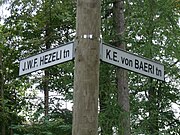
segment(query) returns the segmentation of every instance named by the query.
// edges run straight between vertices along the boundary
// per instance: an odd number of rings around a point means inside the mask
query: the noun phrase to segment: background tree
[[[0,40],[0,112],[1,118],[5,118],[4,111],[4,86],[3,88],[4,84],[3,69],[3,44],[2,46],[3,41],[3,37],[1,37]],[[1,134],[4,135],[5,135],[5,119],[2,119],[1,122],[1,126],[0,124],[1,130]],[[2,35],[2,27],[0,24],[0,32]]]
[[[46,45],[45,45],[44,41],[46,41],[50,38],[52,46],[57,46],[65,42],[71,41],[73,37],[74,30],[75,24],[73,19],[75,15],[74,10],[74,1],[69,0],[64,2],[58,1],[54,1],[52,5],[51,16],[51,24],[52,30],[51,35],[46,36],[45,33],[46,24],[49,16],[45,16],[44,12],[46,9],[43,4],[39,1],[30,2],[28,1],[14,1],[10,3],[9,11],[10,9],[11,14],[5,21],[3,32],[7,40],[5,44],[7,51],[5,54],[7,59],[11,59],[4,64],[6,68],[12,66],[13,70],[11,71],[12,75],[8,74],[9,78],[8,79],[12,81],[13,76],[18,83],[13,84],[15,85],[14,92],[16,92],[15,96],[13,92],[11,99],[16,98],[17,102],[19,102],[17,105],[23,107],[15,114],[19,116],[19,114],[25,116],[26,119],[28,119],[28,123],[32,123],[34,125],[34,129],[39,124],[43,124],[40,127],[49,129],[50,127],[44,127],[46,124],[49,126],[59,122],[66,127],[59,127],[59,132],[67,130],[66,132],[70,134],[71,132],[71,124],[66,121],[64,124],[65,118],[66,117],[54,119],[58,113],[61,117],[63,114],[72,115],[71,111],[61,111],[62,103],[56,101],[62,101],[62,98],[60,96],[54,97],[55,96],[50,97],[49,102],[50,116],[46,119],[53,119],[53,121],[47,121],[46,122],[42,116],[44,108],[43,101],[36,96],[37,90],[39,91],[42,90],[42,72],[38,72],[35,74],[30,75],[19,78],[18,75],[18,62],[19,58],[23,58],[38,52],[44,50]],[[67,100],[72,99],[72,82],[73,76],[72,72],[73,70],[71,62],[66,64],[52,68],[49,72],[49,82],[48,86],[50,91],[55,91],[61,95],[66,95],[65,99]],[[17,121],[15,124],[14,122],[12,127],[15,133],[20,133],[20,131],[24,131],[29,130],[29,133],[33,133],[32,127],[26,129],[16,125],[27,124],[27,122],[22,123]],[[21,99],[28,101],[27,103],[21,106],[16,95],[21,94]],[[51,127],[51,131],[52,132],[55,127]],[[14,111],[11,107],[10,112]],[[7,127],[8,127],[12,124],[8,124]],[[50,122],[51,124],[47,124],[47,122]],[[12,87],[8,88],[12,90]],[[7,86],[10,86],[8,83]],[[32,115],[30,115],[32,111]],[[68,118],[71,119],[71,117]]]
[[[127,16],[127,35],[128,49],[133,52],[144,56],[154,60],[159,61],[165,65],[165,82],[158,81],[153,79],[145,78],[139,75],[131,75],[130,83],[131,101],[131,105],[135,105],[132,109],[132,134],[142,133],[151,134],[169,134],[178,133],[176,126],[171,125],[171,122],[179,124],[179,120],[176,118],[172,109],[172,103],[178,103],[178,88],[175,84],[179,84],[178,74],[171,73],[179,70],[177,58],[179,57],[178,51],[175,50],[179,47],[179,32],[176,30],[179,29],[178,22],[178,15],[176,6],[175,1],[155,1],[148,0],[143,2],[135,1],[129,1],[126,6],[127,8],[126,12]],[[176,80],[172,79],[176,77]]]
[[[16,52],[13,48],[9,49],[6,43],[6,40],[3,32],[5,31],[2,28],[1,31],[3,33],[3,37],[2,35],[1,39],[0,47],[1,51],[1,94],[1,118],[1,122],[2,134],[11,134],[12,132],[10,125],[17,123],[21,123],[24,120],[23,117],[18,116],[18,114],[24,105],[25,101],[21,96],[22,95],[23,95],[22,89],[23,84],[19,84],[20,81],[14,73],[17,71],[17,66],[15,61],[14,63],[12,56],[14,57],[16,54]]]
[[[122,115],[120,120],[119,135],[130,135],[130,109],[129,96],[128,79],[128,71],[121,68],[117,68],[116,74],[117,78],[117,84],[118,102],[119,106],[120,106],[123,113],[119,114]],[[124,50],[126,50],[126,45],[123,40],[124,38],[125,25],[124,6],[124,0],[117,0],[113,3],[114,17],[114,26],[116,39],[114,44],[118,47]]]
[[[5,133],[8,134],[42,134],[71,134],[72,122],[72,111],[62,109],[62,101],[72,101],[73,81],[74,77],[73,72],[74,67],[72,62],[55,66],[48,69],[49,75],[49,91],[53,91],[56,96],[49,96],[49,115],[44,118],[44,103],[43,99],[37,96],[38,91],[43,91],[43,84],[44,72],[40,71],[22,77],[18,77],[18,71],[19,59],[38,53],[46,49],[46,41],[51,42],[51,48],[73,40],[75,33],[75,9],[76,3],[72,0],[61,1],[57,0],[38,1],[38,0],[32,2],[23,0],[9,1],[10,7],[9,6],[10,16],[4,20],[4,23],[1,28],[0,47],[3,55],[1,71],[1,78],[3,71],[4,86],[0,84],[4,91],[4,100],[1,104],[0,108],[4,107],[4,112],[0,114],[0,121],[5,122]],[[131,134],[179,134],[179,126],[178,111],[174,110],[174,105],[179,106],[179,87],[180,55],[179,13],[179,0],[147,0],[143,1],[133,0],[124,0],[125,32],[123,36],[117,35],[116,24],[114,20],[114,1],[108,0],[102,0],[102,25],[101,29],[103,41],[114,45],[118,42],[122,42],[127,45],[126,50],[153,60],[159,61],[165,65],[165,82],[160,81],[130,72],[128,72],[130,99],[130,110]],[[99,102],[100,100],[99,127],[101,135],[119,134],[117,132],[120,128],[121,124],[119,121],[124,114],[118,104],[116,67],[101,62]],[[51,33],[46,36],[47,22],[51,27]],[[1,130],[2,128],[2,122],[0,122]],[[47,12],[45,6],[49,9]]]
[[[127,44],[127,50],[154,60],[159,61],[165,64],[166,82],[159,81],[150,79],[134,73],[129,72],[129,82],[131,110],[131,120],[132,130],[131,134],[146,133],[146,134],[169,133],[177,133],[177,129],[176,126],[172,126],[170,122],[175,122],[178,126],[179,120],[175,116],[176,112],[173,111],[172,104],[178,105],[178,86],[179,82],[177,73],[175,76],[174,71],[179,73],[179,56],[177,51],[179,40],[179,33],[177,30],[179,29],[178,22],[179,15],[176,1],[169,1],[168,4],[164,1],[125,1],[125,8],[126,32],[123,38],[119,39]],[[107,0],[103,2],[103,8],[102,29],[103,39],[113,45],[113,40],[117,39],[113,31],[112,8],[113,3]],[[106,96],[106,103],[107,108],[110,108],[108,102],[111,103],[112,99]],[[105,117],[103,117],[105,123],[112,123],[115,119],[108,120],[108,116],[106,121]],[[106,113],[101,111],[100,116],[100,125],[101,123],[101,116]],[[102,91],[108,95],[110,95],[107,90]],[[151,130],[153,123],[156,128]],[[113,67],[110,71],[108,72],[113,73]],[[170,123],[165,126],[163,123]],[[110,88],[113,88],[112,82]],[[116,112],[113,118],[117,116]],[[109,124],[110,129],[113,127]],[[169,99],[169,95],[171,95],[171,99]],[[166,130],[167,126],[170,129]],[[108,79],[110,75],[106,78]],[[176,79],[172,79],[175,77]],[[173,75],[174,77],[170,76]],[[106,114],[110,115],[109,113]]]
[[[100,67],[100,79],[99,98],[99,103],[100,109],[99,118],[100,134],[105,135],[110,135],[114,133],[113,129],[116,128],[119,122],[118,119],[119,119],[120,109],[117,104],[117,96],[115,74],[115,67],[109,64],[101,62]],[[102,2],[101,15],[102,15],[101,20],[102,23],[101,24],[102,42],[108,43],[112,43],[113,37],[114,37],[112,13],[113,4],[112,1],[108,0],[103,0]]]
[[[126,71],[122,69],[117,69],[113,66],[108,66],[107,64],[103,64],[102,68],[100,80],[102,79],[100,86],[100,125],[102,130],[101,131],[102,134],[113,134],[113,132],[119,132],[119,134],[130,134],[130,129],[129,108],[129,93],[128,88],[127,71]],[[123,34],[125,27],[124,12],[123,1],[116,1],[112,2],[112,1],[105,0],[103,1],[102,24],[102,30],[103,40],[110,44],[121,48],[124,49],[126,48],[123,40],[124,38]]]

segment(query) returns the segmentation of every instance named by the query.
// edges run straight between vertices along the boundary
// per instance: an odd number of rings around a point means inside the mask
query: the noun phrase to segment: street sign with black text
[[[131,53],[125,51],[118,48],[117,48],[107,45],[103,43],[101,46],[101,57],[102,61],[109,63],[122,68],[139,73],[156,79],[164,81],[164,66],[161,64],[146,58],[141,57]]]
[[[75,43],[71,42],[66,44],[65,45],[59,46],[55,48],[51,49],[36,55],[20,60],[19,72],[19,76],[27,74],[35,71],[49,67],[55,65],[66,62],[67,61],[72,60],[74,57],[74,44]]]

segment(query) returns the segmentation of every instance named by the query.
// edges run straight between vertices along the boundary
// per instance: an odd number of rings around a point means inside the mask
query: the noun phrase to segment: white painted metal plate
[[[102,47],[100,48],[102,49],[101,54],[102,52],[101,57],[102,61],[109,63],[122,68],[139,73],[156,79],[164,81],[164,66],[161,64],[153,61],[149,59],[144,58],[140,56],[135,55],[117,48],[110,46],[107,45],[103,43]]]
[[[74,55],[74,43],[72,42],[64,45],[60,46],[57,47],[41,53],[24,59],[20,60],[19,71],[19,76],[27,74],[35,71],[49,67],[55,65],[69,61],[73,59]]]

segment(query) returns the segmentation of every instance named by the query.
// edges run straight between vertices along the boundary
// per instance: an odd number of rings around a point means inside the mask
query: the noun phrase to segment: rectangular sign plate
[[[27,74],[38,70],[42,69],[58,64],[68,61],[72,60],[74,56],[74,43],[73,42],[60,46],[57,47],[41,53],[24,59],[20,60],[19,72],[19,76]]]
[[[101,48],[101,57],[102,61],[109,63],[122,68],[139,73],[156,79],[164,81],[164,66],[161,64],[145,58],[130,53],[122,50],[120,49],[114,48],[116,47],[109,46],[103,43],[102,47]]]

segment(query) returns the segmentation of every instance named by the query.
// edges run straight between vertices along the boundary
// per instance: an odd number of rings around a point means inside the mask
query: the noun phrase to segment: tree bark
[[[155,88],[154,86],[153,88],[153,80],[151,77],[149,80],[150,87],[149,90],[148,94],[149,92],[149,133],[154,135],[158,135],[159,134],[158,119],[158,112],[159,114],[158,107],[157,96],[157,92]]]
[[[48,115],[49,105],[49,86],[48,88],[49,82],[49,73],[48,69],[45,69],[44,72],[45,74],[43,79],[43,83],[44,97],[44,115],[47,116]],[[49,27],[47,23],[46,30],[46,34],[45,39],[48,39],[48,40],[45,40],[45,43],[46,49],[49,49],[51,45],[51,43],[49,42],[48,36],[49,38],[50,32],[50,31],[48,27]]]
[[[157,97],[158,97],[158,93],[153,83],[153,78],[149,78],[149,90],[148,92],[149,96],[148,101],[149,99],[149,121],[148,125],[149,129],[149,133],[154,135],[158,135],[159,133],[159,122],[158,117],[159,109]],[[155,7],[154,9],[155,5],[154,6],[155,1],[153,0],[148,0],[147,3],[148,1],[149,8],[147,9],[149,17],[148,20],[149,25],[147,27],[147,38],[148,40],[147,45],[151,46],[148,48],[150,48],[147,52],[149,53],[146,53],[150,59],[153,59],[153,46],[152,48],[153,43],[154,27],[155,23],[154,20],[154,16],[156,16]]]
[[[77,18],[76,29],[77,31],[75,45],[76,45],[75,50],[75,70],[74,89],[74,93],[73,120],[73,124],[72,135],[98,135],[98,106],[99,84],[99,51],[100,53],[99,47],[100,43],[99,39],[100,35],[100,8],[101,4],[100,0],[77,0]]]
[[[3,71],[3,65],[2,67],[3,63],[2,61],[3,55],[2,50],[0,50],[0,106],[2,107],[2,111],[1,109],[0,112],[1,110],[3,115],[4,113],[4,87],[3,89],[4,84]],[[1,134],[4,135],[5,135],[5,122],[4,121],[0,124],[2,125],[1,130]]]
[[[45,73],[43,80],[44,78],[43,82],[44,92],[44,107],[45,105],[44,109],[45,107],[44,111],[44,115],[47,116],[48,116],[49,104],[49,90],[48,86],[49,82],[49,73],[47,69],[46,68]]]
[[[48,114],[49,106],[49,86],[48,88],[49,82],[49,70],[47,69],[46,68],[44,72],[45,72],[43,83],[44,93],[44,100],[45,104],[44,102],[45,106],[45,116],[49,115]],[[49,49],[51,45],[50,38],[49,38],[51,31],[49,24],[47,24],[46,29],[46,34],[45,38],[46,40],[45,41],[46,49]]]
[[[130,135],[130,114],[129,116],[130,111],[129,98],[128,81],[128,76],[127,71],[121,68],[117,68],[116,75],[117,73],[117,78],[118,96],[118,101],[119,105],[121,108],[123,112],[120,120],[120,124],[119,135]],[[126,50],[126,46],[124,42],[122,41],[121,40],[123,36],[125,28],[124,8],[124,0],[115,0],[114,5],[114,12],[115,26],[117,37],[116,45],[120,48]]]
[[[46,49],[50,49],[51,45],[51,35],[52,31],[51,24],[51,8],[52,4],[50,0],[46,0],[45,3],[45,15],[47,16],[45,31],[45,43]],[[45,116],[48,116],[49,106],[49,85],[48,87],[49,83],[49,70],[47,69],[46,68],[44,72],[45,72],[43,83],[44,95],[44,100],[45,104],[44,102],[45,108]]]

